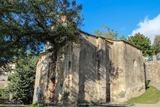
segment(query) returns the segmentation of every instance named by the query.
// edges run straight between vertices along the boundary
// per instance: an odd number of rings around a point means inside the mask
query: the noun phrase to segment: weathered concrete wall
[[[149,81],[155,83],[160,83],[160,61],[156,60],[152,60],[154,61],[147,61],[145,62],[146,76],[147,80],[151,80]]]
[[[131,98],[138,96],[144,93],[145,91],[145,87],[144,66],[143,68],[144,64],[143,59],[141,51],[132,46],[120,41],[116,41],[118,42],[114,42],[114,43],[111,47],[111,63],[112,69],[110,73],[111,75],[111,102],[122,102],[126,101]]]
[[[58,58],[55,73],[56,80],[54,96],[53,100],[56,105],[70,105],[76,103],[91,103],[100,104],[110,102],[115,102],[117,103],[125,101],[131,98],[139,95],[145,92],[145,84],[143,62],[142,53],[137,49],[121,41],[113,41],[98,37],[94,37],[88,34],[82,33],[81,35],[82,37],[80,43],[76,44],[71,44],[73,45],[67,47],[63,50],[64,54],[59,55]],[[51,53],[49,53],[45,55],[44,54],[37,64],[37,70],[35,87],[34,102],[45,101],[43,102],[47,103],[45,94],[47,90],[48,82],[50,75],[52,71],[49,63],[52,56]]]

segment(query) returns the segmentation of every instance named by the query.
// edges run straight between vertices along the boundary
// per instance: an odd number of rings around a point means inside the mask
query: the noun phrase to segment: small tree
[[[118,33],[114,31],[115,30],[108,28],[110,27],[104,26],[102,26],[103,30],[102,31],[96,30],[95,32],[96,36],[100,36],[105,37],[111,39],[117,39],[117,35]]]
[[[13,74],[10,77],[10,82],[8,88],[9,88],[9,92],[12,93],[13,97],[13,101],[20,102],[24,104],[28,104],[32,103],[34,88],[35,71],[36,67],[35,58],[30,56],[26,57],[22,59],[19,59],[15,62],[18,62],[16,63],[16,67]]]
[[[121,40],[127,41],[127,37],[126,39],[124,35],[123,35],[118,39]]]
[[[160,35],[156,35],[154,39],[154,44],[153,45],[155,55],[156,54],[160,53]]]
[[[142,34],[138,33],[137,32],[134,36],[130,36],[128,39],[128,42],[134,45],[140,49],[141,49],[142,52],[144,56],[149,56],[153,55],[153,48],[152,48],[150,39]]]

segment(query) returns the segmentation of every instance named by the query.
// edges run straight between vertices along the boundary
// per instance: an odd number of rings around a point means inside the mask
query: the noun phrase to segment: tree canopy
[[[106,26],[102,26],[103,30],[102,31],[98,30],[95,31],[96,36],[100,36],[105,37],[111,39],[117,39],[117,35],[118,33],[112,29],[110,29],[110,28]]]
[[[121,40],[127,41],[127,38],[123,35],[118,39]]]
[[[134,36],[130,36],[128,39],[128,42],[134,45],[140,49],[141,49],[142,52],[144,56],[148,56],[153,55],[153,49],[152,48],[150,39],[142,34],[138,33],[137,32]]]
[[[156,35],[154,39],[153,47],[154,47],[155,54],[156,54],[160,53],[160,35]]]
[[[0,3],[0,53],[1,51],[0,58],[0,64],[3,65],[4,63],[12,61],[15,55],[16,56],[21,55],[27,52],[27,50],[32,50],[32,52],[36,54],[40,52],[42,50],[41,45],[47,42],[50,42],[53,46],[54,50],[55,50],[63,46],[67,43],[74,41],[77,39],[77,28],[81,25],[82,19],[80,13],[82,6],[76,4],[76,0],[1,0]]]
[[[25,104],[30,104],[32,103],[34,88],[35,77],[36,69],[36,58],[32,56],[26,56],[21,59],[17,59],[16,64],[15,62],[15,67],[14,71],[9,77],[10,82],[8,88],[9,92],[12,93],[13,97],[12,101],[19,102]]]

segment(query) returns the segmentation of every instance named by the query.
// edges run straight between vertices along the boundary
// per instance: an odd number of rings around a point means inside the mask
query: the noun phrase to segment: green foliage
[[[31,105],[27,106],[28,107],[39,107],[38,104],[29,104]]]
[[[32,103],[33,94],[34,90],[35,73],[36,65],[35,58],[31,56],[27,56],[29,57],[25,57],[22,59],[18,59],[16,65],[16,67],[13,74],[10,76],[10,80],[11,79],[8,87],[10,92],[11,94],[12,92],[13,97],[13,101],[18,102],[20,102],[24,104],[28,104]]]
[[[128,42],[134,45],[140,49],[141,49],[142,52],[144,56],[149,56],[153,55],[153,48],[152,48],[150,39],[142,34],[138,33],[137,32],[134,36],[130,36],[128,39]]]
[[[81,25],[82,19],[80,13],[82,6],[76,4],[76,0],[22,0],[0,0],[0,54],[0,65],[4,65],[5,63],[13,61],[15,56],[22,56],[28,51],[26,50],[31,50],[36,54],[43,50],[42,49],[41,44],[44,44],[49,41],[51,43],[52,43],[54,48],[58,49],[63,46],[70,42],[77,40],[77,28]]]
[[[149,87],[150,80],[146,80],[145,83],[145,88],[148,89]]]
[[[154,39],[153,47],[154,49],[154,53],[156,54],[160,53],[160,35],[156,35]]]
[[[7,99],[9,98],[9,91],[7,87],[6,88],[0,89],[0,98]]]
[[[104,26],[102,26],[103,31],[102,29],[102,31],[97,30],[95,31],[95,35],[98,36],[105,37],[111,39],[117,39],[117,35],[118,33],[114,31],[115,30],[108,28],[110,27]]]
[[[160,90],[158,90],[154,87],[150,86],[149,87],[146,92],[142,95],[138,97],[134,98],[133,98],[126,103],[128,103],[132,104],[133,103],[138,103],[147,104],[156,103],[160,101]]]
[[[0,89],[0,97],[4,96],[3,95],[3,89]]]
[[[120,37],[119,40],[122,40],[127,41],[127,37],[126,39],[124,35]]]

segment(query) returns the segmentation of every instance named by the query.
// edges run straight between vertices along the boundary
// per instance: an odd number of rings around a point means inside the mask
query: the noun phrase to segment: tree
[[[127,40],[124,35],[120,37],[119,40],[122,40],[127,41]]]
[[[156,54],[160,53],[160,35],[156,35],[154,39],[153,47],[154,49],[154,53]]]
[[[8,88],[10,93],[12,93],[13,97],[13,101],[20,102],[24,104],[28,104],[32,103],[34,88],[35,73],[37,72],[35,72],[36,66],[36,62],[34,57],[32,56],[27,56],[22,59],[18,59],[16,62],[16,66],[14,72],[9,78],[10,78],[10,82]]]
[[[79,40],[79,33],[77,29],[81,25],[82,19],[80,13],[82,6],[76,4],[76,0],[0,0],[0,52],[3,54],[0,54],[0,65],[4,65],[5,63],[14,61],[15,57],[19,57],[23,58],[23,56],[27,54],[28,51],[32,51],[34,54],[38,54],[43,49],[41,48],[42,44],[44,44],[48,43],[52,45],[51,48],[46,51],[52,53],[52,71],[50,71],[50,74],[48,78],[52,78],[55,76],[54,73],[56,67],[57,57],[59,52],[63,47],[68,45]],[[21,94],[22,98],[24,96],[22,92]],[[28,101],[23,101],[26,102]]]
[[[37,54],[41,51],[42,51],[41,45],[46,43],[47,42],[52,43],[53,47],[51,51],[55,50],[54,51],[56,57],[56,54],[60,48],[69,43],[77,40],[78,36],[74,36],[79,34],[78,33],[77,28],[81,25],[82,19],[80,13],[82,6],[76,4],[76,0],[1,0],[0,3],[0,53],[1,51],[0,58],[0,65],[4,65],[5,63],[13,61],[15,56],[23,56],[23,54],[26,54],[27,50],[31,50],[36,54]]]
[[[139,48],[142,52],[144,56],[148,56],[153,55],[153,49],[152,48],[150,39],[142,34],[138,33],[137,32],[134,36],[130,36],[128,39],[128,42],[134,45]]]
[[[98,37],[99,36],[105,37],[111,39],[117,39],[117,35],[118,33],[114,31],[115,30],[108,28],[110,27],[104,26],[102,26],[103,30],[103,31],[96,30],[95,33]]]

